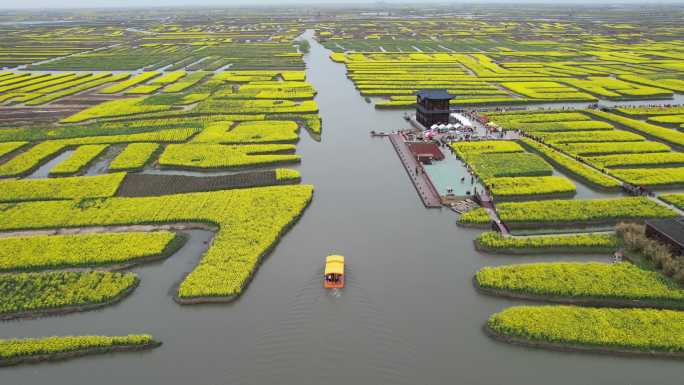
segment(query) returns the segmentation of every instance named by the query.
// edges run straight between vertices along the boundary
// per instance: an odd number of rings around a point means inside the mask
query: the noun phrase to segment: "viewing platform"
[[[416,158],[408,146],[404,141],[401,134],[393,133],[388,136],[403,165],[416,189],[425,207],[432,208],[442,208],[441,198],[422,165]]]

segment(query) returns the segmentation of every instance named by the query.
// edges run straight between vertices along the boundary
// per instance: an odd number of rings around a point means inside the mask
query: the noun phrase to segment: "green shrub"
[[[665,275],[672,277],[677,282],[684,284],[684,256],[677,256],[673,255],[670,248],[665,244],[653,239],[649,238],[645,235],[645,225],[630,223],[621,223],[616,226],[616,231],[620,243],[628,253],[637,255],[637,257],[643,257],[647,261],[651,262],[655,268],[662,269]]]

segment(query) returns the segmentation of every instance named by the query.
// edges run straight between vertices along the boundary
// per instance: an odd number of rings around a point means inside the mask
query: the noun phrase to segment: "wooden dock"
[[[393,133],[388,136],[390,140],[422,201],[426,208],[441,208],[442,205],[440,196],[423,167],[421,163],[417,161],[407,145],[404,141],[400,134]]]

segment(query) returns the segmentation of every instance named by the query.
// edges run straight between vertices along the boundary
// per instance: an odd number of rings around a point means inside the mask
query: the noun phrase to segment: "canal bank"
[[[204,233],[191,234],[191,240],[177,253],[165,261],[134,269],[141,277],[140,287],[122,303],[103,310],[61,317],[0,324],[0,336],[11,337],[77,334],[126,334],[146,331],[165,344],[149,352],[85,358],[61,363],[3,369],[0,376],[7,384],[86,384],[95,381],[103,385],[137,384],[154,385],[219,384],[437,384],[621,384],[661,383],[680,377],[681,363],[552,352],[509,346],[490,339],[481,330],[488,316],[508,306],[525,303],[479,295],[472,287],[472,275],[482,266],[550,260],[590,260],[597,256],[561,256],[557,257],[488,255],[476,252],[472,243],[479,231],[457,227],[451,210],[425,210],[392,148],[386,140],[369,138],[369,130],[390,131],[403,127],[403,111],[378,111],[364,101],[346,77],[344,65],[330,62],[327,51],[311,39],[311,52],[306,56],[308,80],[315,85],[324,128],[320,143],[303,134],[298,149],[303,183],[315,184],[314,199],[297,225],[289,231],[261,266],[244,294],[233,304],[180,306],[172,301],[174,283],[195,266],[211,235]],[[321,273],[326,254],[344,254],[347,260],[347,287],[334,296],[322,288]]]

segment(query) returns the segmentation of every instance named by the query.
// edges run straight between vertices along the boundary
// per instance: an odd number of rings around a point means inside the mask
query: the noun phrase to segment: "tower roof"
[[[417,92],[417,96],[428,99],[437,100],[452,100],[455,96],[450,94],[446,89],[424,89]]]

